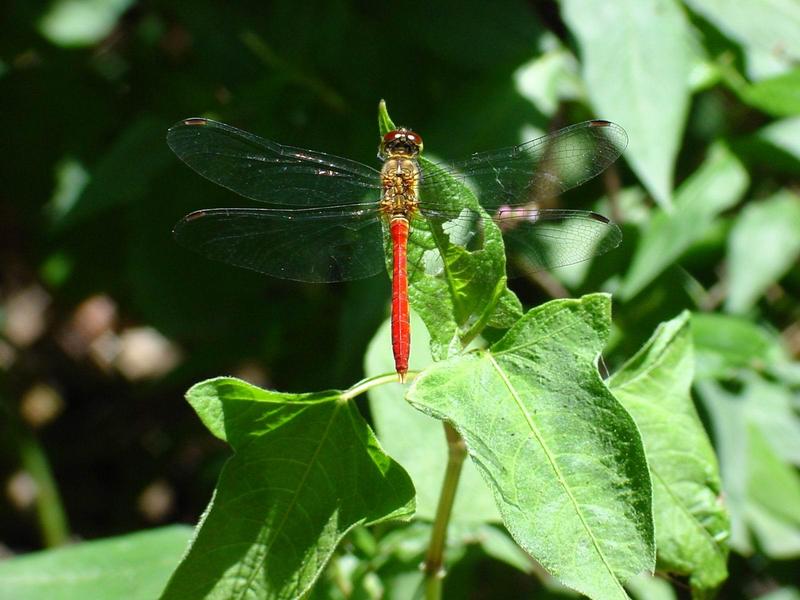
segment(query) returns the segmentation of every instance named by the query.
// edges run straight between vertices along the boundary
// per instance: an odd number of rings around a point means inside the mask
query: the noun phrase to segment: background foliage
[[[422,133],[429,155],[448,159],[521,141],[551,129],[592,117],[614,120],[626,129],[631,142],[622,162],[605,176],[562,199],[567,206],[595,207],[624,227],[623,246],[592,263],[511,283],[528,308],[558,295],[576,295],[600,289],[613,292],[615,321],[604,361],[612,372],[636,352],[659,324],[689,309],[695,350],[694,398],[719,458],[733,525],[730,579],[721,592],[724,598],[798,598],[792,578],[800,566],[800,424],[798,420],[800,332],[797,261],[800,250],[800,6],[795,1],[637,0],[610,2],[405,2],[401,12],[368,2],[270,3],[151,2],[62,0],[49,3],[8,2],[0,8],[0,128],[4,152],[0,167],[0,400],[2,407],[0,454],[5,492],[0,509],[0,540],[9,554],[24,553],[69,540],[107,537],[170,522],[196,523],[229,450],[205,431],[181,396],[192,383],[209,376],[232,373],[282,392],[345,387],[360,378],[367,345],[388,313],[388,278],[325,286],[288,283],[206,262],[176,246],[169,235],[174,222],[191,209],[239,204],[241,200],[198,177],[170,154],[163,139],[168,126],[183,117],[207,115],[275,140],[375,163],[375,103],[386,97],[394,118]],[[448,597],[563,595],[489,526],[480,536],[455,532]],[[382,580],[402,589],[402,562],[419,561],[382,531]],[[180,554],[185,528],[164,529],[158,547]],[[370,553],[370,534],[363,533],[345,547],[344,556]],[[684,582],[641,582],[664,594],[685,594]],[[420,521],[411,530],[423,546],[428,532]],[[111,557],[125,545],[100,550]]]

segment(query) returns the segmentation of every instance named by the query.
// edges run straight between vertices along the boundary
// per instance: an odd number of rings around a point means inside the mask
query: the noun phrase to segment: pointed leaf
[[[180,560],[192,530],[184,526],[170,526],[122,536],[82,543],[71,546],[29,554],[18,558],[0,561],[0,597],[17,600],[74,600],[90,598],[94,600],[115,600],[122,598],[133,600],[150,600],[161,592],[170,574]]]
[[[709,155],[702,167],[682,184],[676,194],[674,210],[669,212],[662,210],[657,211],[643,232],[630,267],[619,293],[625,299],[631,298],[679,258],[690,245],[702,237],[711,225],[715,216],[738,202],[748,185],[747,171],[737,158],[721,143],[710,148]]]
[[[800,23],[800,5],[794,0],[749,0],[745,2],[731,2],[727,0],[685,0],[691,8],[712,23],[721,31],[744,46],[749,46],[762,52],[778,54],[800,61],[800,37],[796,34]]]
[[[606,388],[595,367],[610,327],[610,298],[597,293],[578,300],[556,300],[530,311],[487,351],[473,353],[436,364],[415,380],[407,399],[421,411],[452,423],[467,442],[468,453],[491,488],[507,529],[521,546],[564,583],[596,599],[627,598],[621,582],[642,571],[652,571],[655,557],[651,500],[651,485],[640,437],[633,420]]]
[[[310,588],[343,536],[356,525],[409,516],[413,511],[413,487],[404,470],[384,453],[352,402],[343,401],[339,392],[333,391],[310,394],[289,394],[267,391],[232,378],[217,378],[192,387],[186,397],[214,434],[228,441],[236,452],[222,470],[215,494],[203,518],[188,553],[170,581],[162,599],[254,597],[276,599],[298,598]]]
[[[728,392],[714,381],[707,380],[697,383],[699,394],[710,416],[720,459],[726,500],[731,512],[732,522],[731,546],[744,555],[752,553],[751,531],[756,536],[764,553],[775,558],[782,559],[800,556],[800,479],[795,468],[782,460],[772,449],[758,423],[753,421],[745,403],[740,396]]]
[[[800,113],[800,69],[796,69],[772,78],[760,81],[753,85],[745,85],[736,90],[744,102],[774,116],[783,117],[795,116]]]
[[[782,278],[796,262],[800,252],[800,198],[787,191],[780,193],[765,201],[749,204],[739,215],[729,237],[728,248],[729,292],[725,305],[726,311],[740,313],[751,309],[768,287]]]
[[[411,305],[425,323],[431,335],[431,349],[434,359],[439,360],[459,352],[488,324],[499,327],[509,327],[521,314],[521,303],[506,286],[505,249],[499,228],[490,220],[484,221],[482,246],[470,251],[458,242],[456,235],[445,230],[446,224],[429,222],[421,216],[412,220],[408,245],[409,279],[409,298]],[[476,215],[485,215],[475,195],[463,182],[450,177],[450,184],[437,186],[437,205],[456,214],[464,210]],[[441,181],[445,180],[438,166],[421,157],[419,163],[425,177],[435,173]],[[379,107],[379,127],[382,136],[393,124],[383,102]],[[387,266],[391,273],[391,242],[387,231],[384,236],[387,253]]]
[[[667,207],[671,204],[674,165],[685,123],[689,101],[690,36],[687,22],[682,10],[674,0],[630,0],[598,3],[591,0],[561,0],[562,10],[566,24],[580,44],[583,72],[590,99],[597,115],[617,122],[628,132],[630,142],[625,157],[650,192],[661,205]]]
[[[721,483],[714,451],[694,407],[690,393],[693,374],[693,365],[689,313],[685,312],[671,321],[661,324],[648,343],[609,380],[609,388],[635,419],[642,436],[653,483],[653,497],[659,569],[689,576],[695,596],[707,596],[727,578],[727,539],[729,535],[729,525],[727,513],[721,501]]]
[[[759,130],[757,137],[782,150],[790,155],[796,160],[800,160],[800,117],[795,116],[776,121]]]

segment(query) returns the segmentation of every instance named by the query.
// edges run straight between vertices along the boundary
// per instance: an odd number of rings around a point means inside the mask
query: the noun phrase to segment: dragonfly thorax
[[[381,211],[390,216],[410,216],[418,207],[418,187],[420,176],[419,165],[415,159],[404,156],[390,156],[384,163],[381,173],[382,194],[380,203]]]

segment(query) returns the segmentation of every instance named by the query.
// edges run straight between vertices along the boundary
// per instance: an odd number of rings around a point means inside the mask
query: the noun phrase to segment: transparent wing
[[[463,161],[434,165],[432,169],[423,169],[423,180],[420,185],[421,209],[435,211],[439,206],[441,192],[451,185],[451,177],[463,182],[475,189],[481,204],[491,212],[504,206],[519,206],[551,198],[592,178],[603,171],[620,156],[627,144],[627,135],[621,127],[608,121],[593,120],[577,124],[520,145],[488,152],[475,154]]]
[[[201,118],[191,118],[180,122],[167,131],[167,143],[179,158],[204,177],[243,196],[257,201],[286,206],[312,207],[319,206],[358,204],[369,198],[376,200],[380,189],[380,173],[369,166],[351,160],[313,151],[281,145],[219,122]]]
[[[521,269],[512,275],[552,269],[578,263],[604,253],[618,246],[622,238],[619,227],[602,215],[590,211],[517,207],[501,209],[491,217],[465,208],[460,213],[428,211],[423,218],[439,224],[452,243],[473,250],[482,247],[484,230],[489,218],[499,227],[504,236],[507,253]]]
[[[328,209],[210,209],[193,212],[182,219],[175,227],[174,234],[178,242],[212,259],[285,279],[310,282],[330,282],[365,278],[381,272],[385,269],[380,218],[373,204],[365,204],[360,207],[332,207]]]

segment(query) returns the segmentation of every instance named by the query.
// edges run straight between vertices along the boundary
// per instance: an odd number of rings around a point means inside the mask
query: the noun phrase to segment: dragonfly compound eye
[[[383,137],[380,150],[382,154],[386,155],[397,154],[412,156],[419,154],[422,150],[423,145],[421,136],[410,130],[403,128],[388,132]]]

